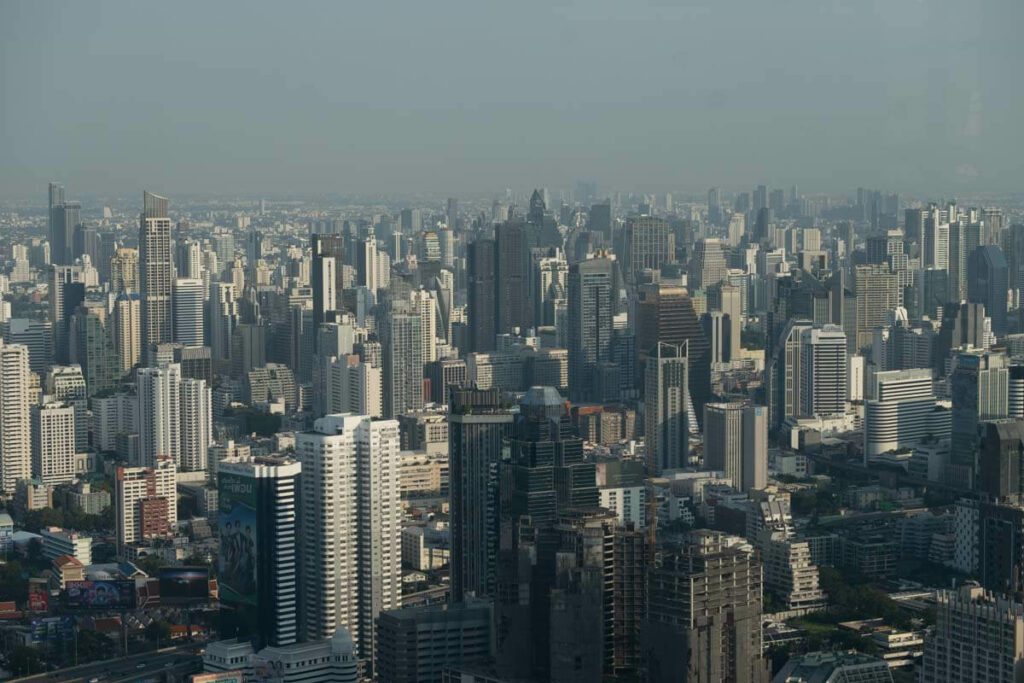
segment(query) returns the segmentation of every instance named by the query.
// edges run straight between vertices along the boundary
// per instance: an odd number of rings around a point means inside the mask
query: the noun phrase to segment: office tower
[[[54,245],[59,241],[60,237],[58,234],[63,227],[63,222],[56,220],[56,215],[54,211],[64,206],[65,200],[65,189],[63,185],[51,182],[48,186],[48,237],[50,242],[51,252],[51,263],[54,250]]]
[[[418,209],[407,209],[401,209],[400,218],[400,222],[402,233],[408,235],[419,233],[423,228],[421,211]]]
[[[145,191],[144,196],[144,209],[140,217],[139,253],[140,275],[142,346],[143,351],[148,354],[154,344],[173,341],[172,306],[172,288],[174,277],[171,249],[171,223],[167,211],[168,199]]]
[[[299,636],[298,603],[297,517],[298,513],[297,492],[302,464],[287,458],[258,458],[230,457],[219,462],[217,472],[220,539],[219,568],[220,601],[226,609],[222,609],[222,636],[251,640],[255,649],[269,646],[285,646],[297,642]]]
[[[174,345],[172,362],[180,366],[182,378],[200,379],[206,381],[208,387],[212,385],[214,375],[212,357],[210,347],[206,346],[195,346],[187,347]]]
[[[1002,233],[1001,244],[1008,267],[1008,287],[1013,290],[1019,290],[1024,287],[1024,224],[1015,223]]]
[[[644,370],[648,358],[653,355],[659,342],[675,345],[687,342],[687,353],[689,393],[698,418],[703,420],[703,407],[711,395],[710,372],[710,345],[703,332],[691,298],[684,287],[661,284],[652,284],[641,286],[637,306],[636,339],[637,361],[637,379],[646,377]]]
[[[69,265],[74,262],[73,245],[73,238],[75,229],[80,223],[80,204],[66,202],[64,186],[53,183],[49,183],[49,192],[48,235],[50,246],[50,263],[57,265]]]
[[[135,293],[124,292],[115,299],[113,318],[113,334],[115,351],[118,359],[118,365],[122,375],[126,373],[141,361],[141,297]]]
[[[926,640],[919,679],[921,683],[1002,682],[1019,681],[1024,675],[1024,605],[998,594],[991,593],[974,583],[967,583],[954,590],[941,590],[936,597],[936,626]]]
[[[872,380],[874,386],[865,404],[864,449],[865,462],[879,454],[900,449],[911,448],[932,433],[932,417],[936,407],[931,369],[909,369],[876,372]],[[944,435],[936,434],[939,439]]]
[[[228,367],[231,360],[232,340],[239,316],[238,309],[237,294],[232,283],[217,282],[210,284],[210,295],[207,303],[209,320],[211,357],[219,372],[224,372]]]
[[[726,279],[729,272],[721,239],[703,239],[697,241],[691,261],[688,283],[691,292],[702,289],[706,290],[712,286]]]
[[[570,569],[569,560],[560,565],[554,559],[561,541],[560,524],[568,515],[596,507],[599,499],[594,463],[583,461],[583,444],[571,424],[565,400],[551,387],[532,387],[524,396],[498,469],[501,487],[497,622],[509,626],[498,631],[499,668],[510,678],[532,675],[532,680],[549,680],[548,670],[555,679],[561,664],[554,653],[573,651],[570,660],[583,655],[577,647],[589,652],[588,673],[601,657],[601,612],[591,612],[597,619],[587,622],[588,633],[572,643],[568,632],[577,633],[583,628],[564,628],[555,615],[561,606],[566,611],[559,616],[576,622],[576,605],[561,600],[570,596],[558,591],[579,578],[561,577],[559,569]],[[601,512],[608,520],[614,520],[613,514]],[[596,605],[603,602],[598,595]]]
[[[742,307],[743,300],[741,288],[722,282],[708,289],[708,306],[710,310],[720,311],[728,316],[729,328],[729,346],[727,355],[730,360],[738,360],[741,354],[741,339],[744,317]]]
[[[614,261],[605,255],[572,264],[568,278],[568,331],[570,392],[574,401],[594,400],[598,387],[597,376],[599,367],[612,360],[612,336],[615,299],[614,282]]]
[[[464,359],[447,358],[439,360],[425,366],[425,373],[430,385],[431,394],[430,401],[439,405],[448,405],[450,387],[455,386],[461,386],[465,384],[467,375],[467,365]]]
[[[71,338],[70,362],[80,364],[90,397],[116,388],[121,375],[119,362],[110,329],[106,304],[101,301],[88,301],[82,304],[71,317],[70,332]]]
[[[755,213],[765,208],[768,208],[768,192],[765,185],[758,185],[754,190],[752,197],[752,209]]]
[[[898,276],[890,271],[887,265],[867,265],[855,267],[856,307],[856,334],[851,351],[863,348],[871,344],[874,329],[885,324],[887,315],[899,305],[900,300]]]
[[[68,326],[71,315],[85,299],[85,270],[79,266],[51,266],[48,285],[49,292],[49,320],[53,323],[55,357],[58,363],[68,363],[70,356]]]
[[[991,331],[986,329],[991,322],[986,315],[984,304],[963,302],[962,303],[948,302],[942,308],[942,323],[933,347],[933,356],[932,363],[934,367],[944,368],[951,352],[955,352],[966,346],[984,350],[992,346]]]
[[[177,527],[176,465],[170,458],[161,458],[150,467],[118,467],[115,476],[115,514],[118,557],[125,558],[125,545],[139,541],[165,537],[172,533]]]
[[[623,265],[626,271],[625,275],[632,282],[639,281],[644,270],[659,271],[663,264],[675,260],[675,238],[666,219],[648,215],[628,217],[625,229],[625,257]]]
[[[767,484],[767,409],[762,406],[753,406],[740,403],[707,403],[705,407],[704,435],[704,465],[706,469],[725,472],[725,476],[731,480],[736,489],[745,492],[755,489],[763,489]]]
[[[949,272],[950,284],[949,301],[960,301],[967,298],[968,288],[968,262],[971,255],[981,244],[981,227],[979,223],[970,220],[964,216],[957,220],[951,219],[949,230]]]
[[[14,494],[17,480],[29,478],[31,473],[31,430],[29,408],[30,403],[29,352],[26,346],[18,344],[2,343],[0,347],[0,491],[6,494]]]
[[[53,402],[38,406],[33,406],[31,411],[32,463],[32,476],[48,485],[64,484],[73,481],[76,475],[75,464],[75,408],[67,403]]]
[[[677,469],[687,466],[689,458],[689,435],[688,342],[678,345],[658,343],[653,355],[647,359],[645,371],[645,438],[648,473],[660,475],[665,470]]]
[[[649,681],[732,681],[736,683],[765,683],[768,679],[768,668],[762,653],[761,617],[762,607],[762,570],[758,556],[744,540],[715,531],[699,530],[691,533],[682,544],[662,547],[656,555],[648,584],[648,612],[645,625],[645,667]]]
[[[310,283],[312,288],[314,324],[318,325],[325,320],[328,312],[338,309],[340,305],[342,266],[345,262],[344,236],[331,234],[312,234],[310,238],[311,242],[312,261],[310,273]]]
[[[707,210],[708,222],[712,225],[720,225],[722,222],[722,205],[721,192],[719,188],[713,187],[708,190],[707,197]]]
[[[3,322],[3,338],[6,343],[25,346],[28,350],[30,370],[40,376],[44,375],[48,366],[54,363],[54,337],[52,324],[48,321],[23,318],[13,318]]]
[[[207,458],[209,447],[212,442],[212,390],[204,379],[186,378],[180,381],[180,454],[179,469],[183,471],[205,471],[207,467]]]
[[[179,279],[174,281],[173,301],[174,341],[178,342],[187,346],[201,346],[205,343],[204,324],[204,306],[205,300],[203,279]]]
[[[551,326],[556,325],[556,311],[559,305],[565,303],[568,274],[568,265],[562,253],[552,256],[539,258],[534,265],[535,275],[534,291],[536,292],[535,320],[538,325]]]
[[[533,326],[533,305],[531,300],[530,273],[530,249],[533,244],[530,225],[517,221],[510,221],[495,227],[495,250],[496,258],[495,279],[496,283],[497,333],[511,332],[515,328],[525,331]]]
[[[364,415],[330,415],[315,420],[313,431],[298,433],[296,440],[297,459],[302,463],[300,531],[303,626],[307,640],[327,637],[342,625],[352,634],[360,658],[372,663],[375,647],[374,621],[382,611],[401,607],[401,515],[398,474],[400,439],[397,420],[375,421]]]
[[[979,426],[979,465],[978,488],[989,500],[1011,504],[1020,504],[1024,499],[1024,479],[1022,475],[1024,463],[1024,423],[1014,417],[981,422]]]
[[[970,254],[967,266],[967,298],[970,302],[983,304],[986,312],[992,321],[992,332],[1001,339],[1007,332],[1007,295],[1009,286],[1007,262],[1001,249],[997,246],[979,246]]]
[[[395,683],[441,683],[446,669],[462,667],[488,667],[494,655],[493,608],[491,601],[471,600],[461,603],[413,607],[382,612],[377,625],[378,643],[375,665],[375,672],[379,680]]]
[[[385,417],[394,418],[403,413],[422,408],[423,402],[423,351],[421,319],[418,313],[393,312],[380,321],[383,352],[384,411]]]
[[[497,323],[497,294],[496,241],[489,239],[479,239],[467,245],[467,286],[469,337],[468,352],[482,352],[494,350],[498,328]]]
[[[800,344],[801,357],[800,366],[800,416],[805,417],[825,417],[840,416],[845,413],[848,388],[848,366],[846,346],[846,334],[836,325],[826,325],[820,328],[812,328],[802,332]]]
[[[460,389],[452,387],[450,395],[448,417],[451,542],[451,593],[453,602],[462,602],[470,592],[479,597],[495,597],[496,591],[498,540],[498,482],[495,468],[501,456],[503,439],[509,435],[513,418],[510,411],[501,407],[499,390]]]
[[[437,357],[437,330],[436,326],[437,316],[437,301],[435,292],[420,289],[412,292],[411,297],[413,313],[420,316],[420,331],[422,351],[422,360],[423,364],[435,361]]]
[[[730,353],[731,341],[731,323],[729,317],[720,311],[712,311],[703,314],[700,319],[701,329],[709,344],[709,359],[712,367],[716,368],[724,363],[728,363],[731,359]]]
[[[77,365],[69,366],[54,366],[49,369],[45,378],[45,389],[47,394],[55,400],[64,402],[74,407],[75,415],[74,433],[75,437],[72,447],[77,453],[88,449],[88,396],[86,380],[81,367]]]
[[[181,464],[181,434],[180,430],[181,392],[180,365],[171,364],[160,367],[143,368],[138,371],[137,377],[139,408],[138,414],[139,430],[139,464],[144,467],[152,467],[161,458],[169,458],[178,468]]]
[[[606,239],[610,239],[612,230],[612,218],[611,205],[609,201],[605,201],[591,206],[588,219],[588,229],[592,231],[601,233]]]
[[[140,289],[139,252],[135,249],[120,247],[115,252],[110,261],[110,291],[116,293],[133,292],[138,293]]]
[[[950,227],[948,220],[942,216],[938,209],[930,209],[927,213],[925,220],[923,237],[921,245],[922,261],[923,268],[931,267],[940,270],[949,271]]]
[[[979,350],[971,350],[957,354],[953,371],[950,377],[950,392],[952,396],[952,411],[951,460],[949,468],[950,480],[973,488],[976,479],[977,463],[978,425],[983,421],[1007,417],[1009,408],[1008,403],[1009,372],[1007,357],[1001,353],[991,353]]]
[[[779,334],[778,341],[773,344],[773,350],[768,360],[765,375],[766,393],[768,400],[770,426],[775,431],[787,418],[800,416],[802,403],[801,396],[801,365],[803,356],[801,344],[805,332],[813,329],[812,321],[794,319],[786,323],[786,327]]]

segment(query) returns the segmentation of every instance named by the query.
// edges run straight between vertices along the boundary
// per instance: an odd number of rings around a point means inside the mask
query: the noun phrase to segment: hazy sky
[[[145,186],[166,194],[409,193],[486,193],[503,187],[572,186],[577,179],[595,179],[603,189],[660,191],[745,186],[758,182],[814,190],[848,190],[858,185],[924,192],[1024,189],[1024,3],[1020,0],[530,0],[271,1],[0,0],[0,197],[43,196],[48,179],[66,183],[69,197],[91,193],[133,194]]]

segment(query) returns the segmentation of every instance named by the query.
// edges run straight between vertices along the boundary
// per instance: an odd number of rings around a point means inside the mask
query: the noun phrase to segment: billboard
[[[34,643],[41,643],[71,640],[74,636],[75,622],[71,617],[48,617],[32,620],[30,627],[30,640]]]
[[[243,673],[240,669],[220,672],[196,674],[190,678],[190,683],[243,683]]]
[[[80,581],[68,581],[66,585],[67,607],[74,609],[129,609],[134,607],[135,599],[135,582],[131,580],[84,580]]]
[[[37,579],[29,579],[28,600],[28,611],[33,612],[47,612],[49,608],[49,589],[46,581]]]
[[[167,567],[159,569],[159,589],[160,599],[163,604],[206,601],[209,597],[209,570],[204,567]]]
[[[219,472],[219,514],[218,521],[220,538],[219,573],[220,599],[225,602],[239,604],[256,605],[257,559],[256,491],[254,479],[227,472]]]

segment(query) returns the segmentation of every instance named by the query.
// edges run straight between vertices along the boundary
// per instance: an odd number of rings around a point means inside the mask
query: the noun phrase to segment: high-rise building
[[[510,411],[501,407],[500,393],[497,389],[487,390],[452,388],[448,413],[451,544],[451,590],[453,602],[463,601],[470,592],[479,597],[494,597],[496,593],[498,542],[498,482],[496,468],[501,456],[503,441],[510,433],[513,418]]]
[[[299,604],[298,565],[298,482],[302,468],[299,462],[286,458],[257,458],[231,457],[218,462],[218,493],[220,544],[218,581],[222,606],[222,636],[251,640],[255,649],[270,646],[279,647],[296,643],[300,634],[298,611]]]
[[[492,602],[484,600],[471,600],[467,602],[399,609],[382,612],[377,625],[378,645],[374,670],[379,680],[395,683],[441,683],[446,669],[461,667],[488,667],[494,654],[493,619]]]
[[[54,366],[49,369],[45,379],[45,391],[53,400],[65,402],[74,408],[75,420],[73,432],[74,436],[72,447],[77,453],[88,449],[88,393],[86,381],[82,368],[78,364],[68,366]]]
[[[901,299],[898,276],[890,271],[888,265],[867,265],[855,267],[856,303],[856,327],[855,350],[871,345],[874,328],[885,325],[887,315],[899,305]]]
[[[179,469],[186,471],[205,471],[207,467],[207,460],[209,448],[213,440],[212,409],[212,392],[205,379],[185,378],[180,381],[180,454]]]
[[[411,292],[412,311],[420,317],[420,327],[422,347],[422,360],[424,364],[437,360],[437,329],[436,325],[438,309],[436,292],[421,289]]]
[[[762,569],[758,556],[744,540],[713,531],[699,530],[691,533],[684,543],[660,549],[650,570],[648,589],[648,612],[644,627],[646,680],[658,682],[679,681],[733,681],[737,683],[767,683],[768,667],[762,653],[761,615],[762,609]]]
[[[115,501],[117,546],[119,557],[124,557],[125,545],[139,541],[167,536],[177,527],[176,465],[170,458],[161,458],[151,467],[118,467],[115,478]]]
[[[515,328],[525,331],[533,326],[533,305],[531,300],[530,273],[530,249],[534,242],[532,236],[533,226],[513,220],[495,227],[496,283],[497,333],[511,332]]]
[[[1024,499],[1024,436],[1024,422],[1014,418],[1007,418],[986,421],[980,424],[978,489],[991,500],[1013,504],[1020,504]]]
[[[31,473],[31,427],[29,409],[30,404],[29,351],[23,344],[0,344],[0,491],[7,494],[14,494],[17,480],[29,478]]]
[[[1008,267],[1006,259],[1002,251],[998,246],[989,245],[979,247],[970,254],[967,265],[967,297],[970,302],[984,304],[986,312],[991,319],[992,331],[997,337],[1003,337],[1007,331],[1007,300],[1009,284]]]
[[[178,467],[181,463],[181,381],[180,366],[172,363],[161,367],[139,369],[137,377],[139,408],[138,412],[139,432],[139,465],[152,468],[159,459],[168,458]]]
[[[932,373],[931,369],[910,369],[876,372],[873,378],[874,388],[865,404],[864,447],[865,463],[871,458],[882,453],[905,448],[910,448],[932,433],[932,417],[936,407]]]
[[[32,433],[32,476],[48,485],[64,484],[73,481],[76,475],[75,464],[75,408],[67,403],[53,402],[38,406],[33,406],[31,411]]]
[[[979,222],[971,220],[966,216],[961,215],[958,220],[951,216],[949,228],[949,282],[950,286],[949,301],[960,301],[968,297],[968,262],[971,255],[981,244],[981,226]]]
[[[612,337],[615,300],[614,281],[615,262],[606,255],[573,264],[570,268],[568,279],[568,318],[569,374],[570,392],[574,401],[594,400],[598,388],[597,377],[599,366],[612,361]]]
[[[729,343],[727,357],[731,360],[739,359],[741,350],[741,339],[744,320],[743,307],[743,296],[740,288],[736,286],[723,282],[708,289],[708,306],[710,310],[719,311],[728,316],[729,332],[727,336]]]
[[[1007,417],[1009,408],[1008,403],[1009,375],[1008,362],[1005,354],[974,350],[957,353],[954,369],[950,377],[950,392],[952,396],[952,409],[951,460],[948,472],[950,480],[973,487],[976,480],[977,465],[978,424],[983,421]]]
[[[3,339],[8,344],[24,345],[28,349],[30,370],[41,377],[45,374],[47,368],[55,362],[53,325],[50,321],[25,318],[13,318],[3,322]]]
[[[836,325],[826,325],[820,328],[807,329],[802,332],[800,344],[800,416],[805,417],[816,417],[837,416],[845,413],[848,390],[848,367],[845,332]]]
[[[222,372],[228,369],[231,360],[232,340],[239,317],[237,295],[233,283],[215,282],[210,285],[210,295],[207,303],[209,321],[211,357],[215,366]]]
[[[110,318],[105,303],[100,301],[86,301],[76,310],[71,319],[70,332],[72,338],[70,360],[80,365],[88,387],[89,396],[115,389],[121,374],[120,365],[111,331]]]
[[[204,312],[205,296],[205,290],[203,280],[199,279],[184,279],[180,278],[174,281],[173,299],[174,341],[187,346],[202,346],[205,342]]]
[[[418,312],[397,312],[401,310],[409,310],[411,306],[393,312],[379,321],[384,355],[383,371],[384,393],[384,416],[390,418],[394,418],[406,412],[423,408],[423,370],[424,366],[421,318]]]
[[[723,246],[721,240],[715,239],[702,239],[697,241],[692,258],[688,282],[691,290],[707,289],[725,280],[728,274],[728,267]]]
[[[496,244],[493,239],[479,239],[467,245],[467,286],[469,335],[467,352],[484,352],[494,350],[496,346],[497,324],[497,291]]]
[[[767,484],[767,409],[763,406],[746,405],[741,403],[709,403],[705,405],[704,435],[704,464],[706,469],[724,472],[738,490],[746,492],[755,489],[763,489]]]
[[[399,424],[393,420],[372,420],[368,416],[330,415],[314,421],[314,430],[297,434],[296,455],[302,464],[300,530],[303,631],[307,639],[324,638],[343,625],[352,635],[360,658],[372,663],[375,649],[374,621],[382,611],[401,607],[401,515],[398,472],[400,447]]]
[[[1024,605],[995,593],[988,592],[976,584],[968,583],[955,590],[941,590],[936,597],[936,626],[926,641],[919,679],[921,683],[1002,682],[1019,681],[1024,675]]]
[[[647,359],[645,374],[645,440],[648,472],[659,475],[665,470],[677,469],[687,466],[689,457],[689,405],[688,374],[688,342],[680,345],[661,343],[657,345],[654,355]]]
[[[341,282],[342,266],[344,262],[344,236],[329,234],[311,234],[312,262],[310,273],[310,282],[312,289],[314,324],[318,325],[326,320],[328,312],[338,310],[342,291]]]
[[[115,299],[113,318],[113,334],[115,351],[118,359],[118,366],[121,374],[126,373],[141,361],[141,341],[142,337],[141,322],[141,299],[137,293],[124,292]]]
[[[172,294],[174,275],[171,248],[171,222],[167,211],[168,199],[145,191],[144,196],[144,209],[140,217],[139,251],[142,336],[142,348],[147,355],[154,344],[173,341]]]
[[[654,216],[643,215],[629,217],[626,222],[625,231],[625,257],[623,265],[626,271],[625,275],[632,282],[638,281],[644,270],[659,271],[663,264],[675,260],[675,239],[667,220]]]
[[[120,247],[114,253],[110,261],[110,290],[117,294],[129,292],[139,293],[140,289],[139,258],[139,252],[135,249]]]

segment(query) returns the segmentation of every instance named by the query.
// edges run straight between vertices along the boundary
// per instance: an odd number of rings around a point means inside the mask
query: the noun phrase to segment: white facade
[[[619,523],[623,525],[633,524],[638,528],[644,528],[646,524],[646,490],[644,485],[625,487],[612,487],[604,486],[599,488],[600,506],[614,513]]]
[[[212,440],[212,394],[204,379],[185,378],[180,385],[180,431],[181,453],[179,468],[184,471],[205,471],[207,467],[208,450]]]
[[[865,403],[864,445],[865,463],[872,457],[889,451],[912,447],[931,432],[931,420],[936,404],[931,369],[912,369],[876,373],[873,379],[872,398]]]
[[[324,416],[314,422],[314,430],[296,435],[296,455],[302,464],[300,529],[305,623],[305,636],[312,640],[326,637],[342,626],[354,636],[360,658],[371,660],[374,652],[374,619],[380,611],[401,606],[401,513],[399,487],[400,443],[398,421],[372,419],[364,415],[341,414]]]
[[[30,403],[29,352],[27,346],[16,344],[0,344],[0,492],[14,494],[17,480],[29,478],[31,471],[31,433],[29,407]]]
[[[348,356],[336,360],[330,368],[327,409],[330,414],[349,413],[379,417],[383,414],[383,400],[382,369],[360,361],[358,356]]]
[[[160,459],[153,468],[143,467],[118,467],[115,479],[115,492],[114,501],[116,506],[117,542],[119,555],[123,554],[124,545],[140,540],[142,536],[142,517],[139,502],[150,497],[164,498],[168,503],[168,524],[172,530],[177,524],[176,464],[170,459]]]
[[[186,346],[201,346],[205,344],[204,325],[205,289],[202,279],[180,278],[175,281],[174,288],[174,337],[176,341]]]
[[[138,373],[139,429],[140,440],[139,449],[140,465],[152,467],[160,457],[169,457],[176,463],[181,463],[180,404],[181,373],[179,364],[171,364],[161,367],[140,369]]]
[[[93,444],[99,451],[113,451],[117,448],[116,439],[118,434],[125,433],[134,433],[138,431],[137,413],[138,403],[137,398],[126,393],[119,393],[111,396],[101,397],[95,397],[91,399],[92,414],[91,419],[93,439]]]
[[[76,421],[75,408],[67,403],[56,402],[32,407],[31,411],[32,433],[32,475],[48,485],[54,485],[72,482],[75,478],[75,427]]]

